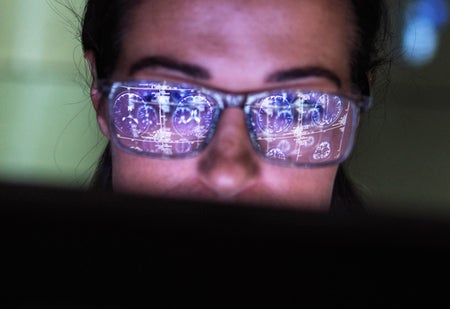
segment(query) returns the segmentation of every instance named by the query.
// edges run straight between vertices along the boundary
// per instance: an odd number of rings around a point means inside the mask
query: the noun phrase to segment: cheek
[[[191,159],[175,160],[163,160],[151,159],[137,156],[126,153],[118,149],[112,144],[113,187],[115,191],[133,192],[142,193],[153,195],[162,195],[181,183],[190,183],[189,177],[195,173]]]
[[[98,104],[99,105],[94,105],[96,113],[96,117],[99,128],[103,135],[110,139],[110,137],[111,139],[108,122],[109,124],[108,104],[107,100],[101,99],[99,99]]]
[[[334,184],[334,181],[337,170],[337,166],[331,166],[331,167],[307,169],[299,168],[268,168],[264,177],[268,186],[277,192],[285,194],[283,198],[289,200],[290,202],[299,201],[308,201],[313,202],[317,201],[321,203],[330,200]]]
[[[201,170],[197,169],[199,159],[161,160],[143,158],[127,154],[113,147],[112,151],[113,167],[113,182],[114,190],[148,195],[151,196],[174,197],[209,200],[213,202],[221,199],[213,191],[210,184],[206,184],[201,181]],[[317,211],[326,211],[330,203],[337,167],[332,167],[312,169],[287,168],[261,163],[260,172],[249,187],[227,200],[231,202],[241,202],[248,204],[263,206],[291,208],[307,208]]]

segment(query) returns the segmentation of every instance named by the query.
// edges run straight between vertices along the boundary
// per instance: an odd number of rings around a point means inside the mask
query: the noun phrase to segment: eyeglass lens
[[[255,146],[259,148],[266,158],[274,161],[296,162],[306,164],[317,164],[325,162],[336,162],[342,160],[347,154],[351,141],[356,112],[354,107],[348,100],[336,95],[318,92],[307,92],[301,93],[297,92],[270,96],[254,102],[248,107],[248,121]]]

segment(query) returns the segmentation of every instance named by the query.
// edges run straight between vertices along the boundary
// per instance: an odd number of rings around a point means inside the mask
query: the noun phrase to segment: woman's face
[[[329,0],[260,0],[256,1],[229,0],[225,1],[197,0],[158,0],[144,1],[126,16],[126,31],[123,37],[121,53],[112,80],[148,79],[162,75],[204,84],[233,92],[243,92],[272,87],[282,87],[294,84],[306,89],[348,92],[350,87],[350,58],[352,26],[348,8],[341,1]],[[201,154],[194,158],[165,160],[141,157],[124,152],[112,144],[113,176],[113,189],[118,191],[160,196],[234,202],[274,207],[292,207],[313,210],[326,211],[329,207],[337,166],[317,168],[298,168],[273,165],[262,160],[253,150],[246,128],[243,109],[230,108],[223,112],[211,142]],[[313,73],[283,75],[282,72],[307,71],[312,67],[327,70],[339,80],[325,76],[317,76]],[[98,107],[100,100],[94,96],[93,100],[98,113],[99,124],[104,134],[109,137],[106,117]],[[165,62],[142,65],[144,58],[161,57],[185,66],[173,66]],[[182,68],[188,66],[195,67],[208,74],[195,74]]]

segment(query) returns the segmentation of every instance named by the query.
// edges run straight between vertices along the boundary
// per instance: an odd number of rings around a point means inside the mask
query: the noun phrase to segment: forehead
[[[225,64],[229,61],[246,65],[257,62],[261,69],[268,71],[275,66],[282,67],[296,65],[313,65],[335,66],[334,70],[343,71],[348,69],[349,51],[352,29],[350,11],[346,5],[347,1],[336,0],[191,0],[144,0],[130,12],[126,19],[126,30],[122,46],[122,59],[138,58],[153,54],[165,55],[186,61],[198,63],[208,63],[212,66],[218,63]]]

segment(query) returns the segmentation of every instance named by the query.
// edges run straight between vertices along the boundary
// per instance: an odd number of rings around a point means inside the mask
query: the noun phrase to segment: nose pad
[[[222,114],[213,137],[210,143],[202,154],[200,158],[198,167],[202,182],[220,197],[231,197],[236,195],[252,184],[258,176],[260,167],[257,155],[253,149],[248,134],[243,111],[238,108],[227,108]]]

